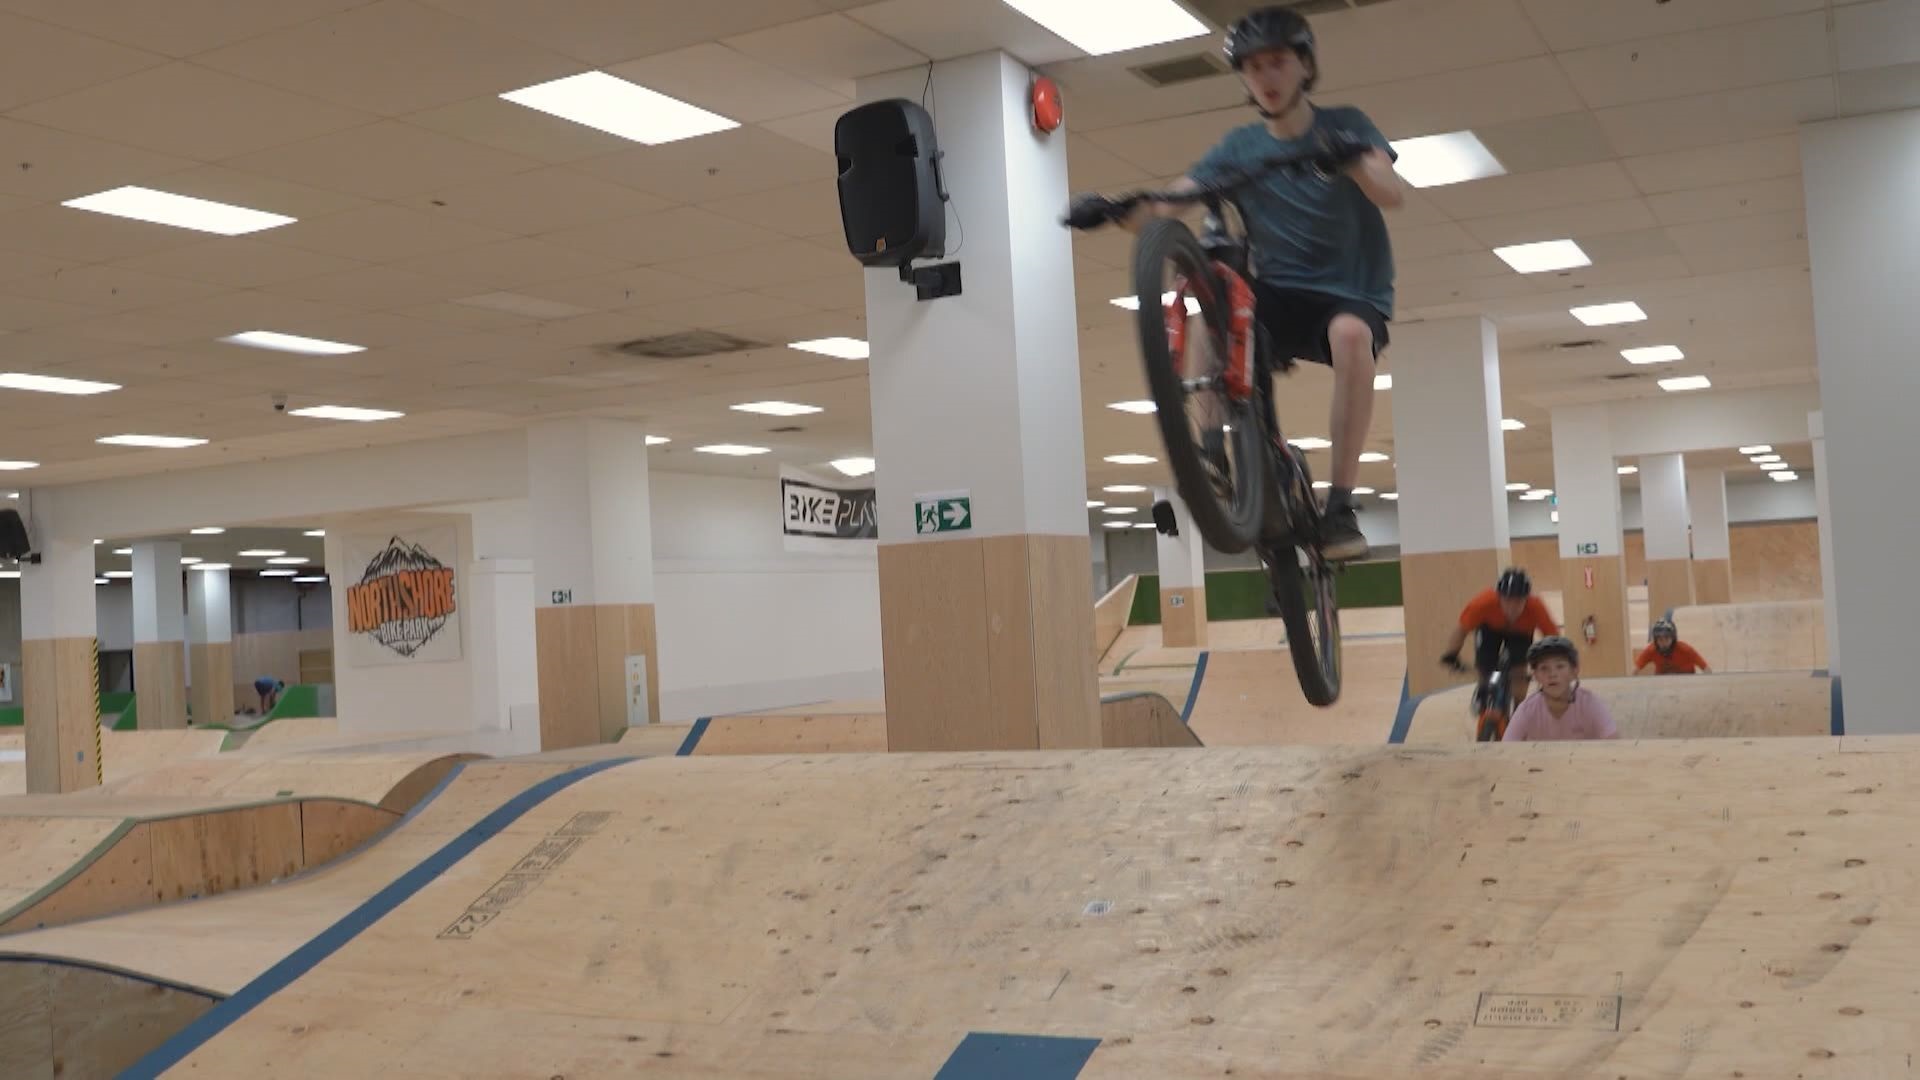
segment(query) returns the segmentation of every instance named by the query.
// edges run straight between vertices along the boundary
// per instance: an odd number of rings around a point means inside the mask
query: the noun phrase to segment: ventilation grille
[[[1550,348],[1557,351],[1578,351],[1599,347],[1606,343],[1598,339],[1585,339],[1554,344]]]
[[[686,359],[740,352],[766,347],[764,343],[715,331],[696,330],[682,333],[633,340],[608,346],[608,351],[628,356],[656,359]]]
[[[1135,75],[1156,88],[1161,88],[1218,76],[1230,71],[1223,58],[1214,53],[1198,53],[1192,55],[1165,61],[1140,65],[1131,69]]]
[[[1636,372],[1607,374],[1603,378],[1607,381],[1629,381],[1643,378],[1643,374]]]
[[[805,428],[795,425],[788,425],[779,427],[768,429],[768,433],[773,434],[790,434],[803,432]]]

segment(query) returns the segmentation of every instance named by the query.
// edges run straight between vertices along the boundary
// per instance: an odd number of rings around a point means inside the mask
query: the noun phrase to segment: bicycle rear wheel
[[[1342,684],[1341,635],[1333,568],[1312,551],[1290,548],[1261,553],[1283,623],[1298,679],[1307,702],[1320,708],[1337,702]]]
[[[1149,388],[1157,407],[1157,419],[1178,491],[1191,512],[1196,528],[1215,549],[1228,554],[1243,551],[1253,543],[1260,525],[1266,482],[1264,429],[1251,398],[1233,398],[1225,382],[1231,314],[1225,284],[1187,225],[1174,219],[1154,219],[1142,230],[1134,250],[1134,276],[1140,340]],[[1168,315],[1168,307],[1183,299],[1186,312]]]

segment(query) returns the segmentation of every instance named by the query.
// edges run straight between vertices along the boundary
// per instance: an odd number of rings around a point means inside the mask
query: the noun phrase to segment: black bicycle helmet
[[[1663,634],[1671,639],[1663,653],[1670,652],[1677,642],[1677,630],[1676,625],[1670,617],[1662,617],[1651,624],[1649,638],[1658,649],[1658,640]]]
[[[1532,583],[1526,571],[1518,568],[1509,568],[1502,573],[1496,583],[1495,590],[1498,595],[1505,598],[1526,598],[1532,594]]]
[[[1288,48],[1294,50],[1311,69],[1303,89],[1311,90],[1318,74],[1314,35],[1305,17],[1292,9],[1271,5],[1255,9],[1239,19],[1229,29],[1223,48],[1225,58],[1234,70],[1238,71],[1249,56],[1259,52]]]
[[[1560,636],[1543,637],[1528,649],[1527,660],[1529,668],[1535,667],[1545,658],[1551,656],[1561,656],[1577,669],[1579,662],[1579,652],[1570,639]]]

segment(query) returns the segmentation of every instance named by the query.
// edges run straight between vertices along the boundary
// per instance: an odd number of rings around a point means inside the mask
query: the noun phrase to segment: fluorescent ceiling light
[[[1138,297],[1134,295],[1119,296],[1109,301],[1111,305],[1130,311],[1137,311],[1139,307]],[[1196,297],[1189,296],[1184,300],[1184,305],[1189,315],[1198,315],[1201,310],[1200,304]],[[1162,306],[1171,303],[1175,294],[1171,291],[1162,294]]]
[[[1799,477],[1797,473],[1792,471],[1782,471],[1769,474],[1774,481],[1783,482],[1797,480]]]
[[[1590,266],[1593,262],[1576,243],[1569,238],[1493,248],[1493,253],[1518,273],[1527,274],[1557,271]]]
[[[281,556],[267,559],[270,565],[281,566],[304,566],[310,562],[309,558],[296,556]]]
[[[1774,448],[1770,445],[1754,445],[1739,448],[1739,453],[1748,455],[1772,453]]]
[[[1124,521],[1108,521],[1103,523],[1104,527],[1110,529],[1130,529],[1131,523]]]
[[[1755,455],[1750,459],[1756,464],[1763,464],[1771,462],[1778,462],[1784,460],[1781,455],[1774,453]]]
[[[1326,490],[1332,487],[1330,481],[1315,481],[1311,486],[1316,490]]]
[[[1523,482],[1513,482],[1505,485],[1506,490],[1510,492],[1523,492],[1531,489],[1531,485]]]
[[[18,570],[7,570],[5,571],[0,571],[0,579],[12,580],[21,578],[22,572]],[[104,579],[96,578],[95,584],[105,584]]]
[[[67,207],[153,223],[228,236],[241,235],[292,224],[296,218],[135,186],[123,187],[63,202]]]
[[[179,560],[181,565],[186,566],[193,566],[201,563],[205,560],[199,557],[184,556]]]
[[[1289,444],[1303,451],[1321,450],[1330,448],[1332,444],[1329,440],[1318,437],[1306,437],[1287,440]]]
[[[1145,465],[1157,463],[1158,459],[1147,455],[1131,453],[1108,455],[1103,459],[1108,463],[1120,465]]]
[[[1791,467],[1783,461],[1761,463],[1759,466],[1763,471],[1773,472],[1790,470]]]
[[[870,347],[867,341],[846,337],[832,337],[789,343],[789,348],[846,360],[864,360],[870,358]]]
[[[1132,525],[1133,528],[1138,529],[1153,529],[1157,527],[1153,522],[1139,522]]]
[[[1618,475],[1633,475],[1639,472],[1638,466],[1627,465],[1617,467],[1616,471]]]
[[[351,354],[366,351],[363,346],[264,330],[252,330],[224,337],[218,340],[228,343],[254,348],[318,356]]]
[[[1375,376],[1373,386],[1376,391],[1390,391],[1393,387],[1393,376],[1390,374],[1380,374]]]
[[[1144,493],[1148,490],[1145,486],[1128,484],[1105,485],[1103,492],[1114,494],[1135,494]]]
[[[28,461],[18,461],[0,460],[0,471],[23,471],[39,467],[39,463]]]
[[[1354,495],[1375,495],[1377,490],[1369,487],[1359,486],[1361,487],[1354,487],[1351,492]]]
[[[119,556],[131,556],[133,553],[133,549],[129,547],[130,548],[118,548],[113,550],[112,554]]]
[[[227,563],[200,563],[192,568],[197,571],[225,571],[231,569],[231,565]]]
[[[289,415],[306,418],[358,422],[376,422],[401,418],[406,415],[402,412],[345,406],[325,405],[292,410]]]
[[[20,492],[14,491],[16,492],[7,492],[4,496],[8,499],[17,500],[20,496]]]
[[[1530,491],[1520,496],[1520,501],[1539,502],[1547,500],[1548,496],[1536,491]]]
[[[1386,454],[1378,452],[1363,452],[1358,458],[1359,463],[1382,463],[1390,460],[1390,456]]]
[[[657,145],[737,128],[738,122],[600,71],[592,71],[500,94],[505,100],[646,145]]]
[[[1126,413],[1140,415],[1152,414],[1157,412],[1157,403],[1151,400],[1133,400],[1111,403],[1106,407],[1110,409]]]
[[[1629,363],[1639,365],[1674,362],[1684,359],[1684,352],[1676,346],[1667,345],[1623,349],[1621,354]]]
[[[836,470],[849,477],[857,477],[869,475],[875,471],[876,465],[875,459],[868,457],[852,457],[833,460],[830,464]]]
[[[645,438],[645,445],[649,447],[663,445],[670,443],[671,438],[653,435],[647,435]]]
[[[308,584],[325,583],[328,579],[324,576],[295,576],[292,581],[299,584]]]
[[[695,448],[696,452],[725,456],[744,457],[770,453],[769,448],[732,444],[715,444]]]
[[[1005,0],[1008,5],[1081,50],[1096,56],[1191,38],[1208,33],[1207,27],[1171,0]]]
[[[1664,390],[1670,392],[1677,392],[1704,389],[1711,387],[1710,379],[1705,376],[1686,376],[1659,380],[1659,386]]]
[[[1104,507],[1107,505],[1104,501],[1096,500],[1086,500],[1086,508],[1090,510]]]
[[[1400,176],[1416,188],[1434,187],[1505,174],[1506,169],[1471,131],[1460,131],[1393,141],[1391,145],[1398,156],[1395,167]]]
[[[275,549],[251,549],[238,552],[239,557],[256,558],[269,558],[285,556],[286,551]]]
[[[150,448],[175,449],[194,447],[207,444],[207,439],[194,437],[132,434],[124,434],[100,438],[95,441],[103,445]]]
[[[821,407],[803,404],[779,401],[760,401],[733,405],[731,410],[780,417],[789,417],[819,413],[824,411]]]
[[[202,536],[220,535],[228,531],[222,527],[201,527],[190,530],[191,535]]]
[[[0,389],[7,389],[79,396],[101,394],[121,389],[119,384],[22,373],[0,373]]]
[[[103,586],[109,584],[109,579],[102,577],[98,577],[94,579],[95,586]],[[0,577],[5,577],[9,575],[0,572]],[[17,575],[18,571],[10,573]]]
[[[1397,501],[1400,497],[1397,492],[1388,492],[1381,494],[1380,498],[1384,500],[1393,501]]]
[[[1596,327],[1643,321],[1647,318],[1645,312],[1634,302],[1614,303],[1588,306],[1569,309],[1571,314],[1584,325]]]
[[[105,542],[101,539],[95,538],[92,542],[94,546],[100,546]]]
[[[307,530],[303,535],[312,538],[322,538],[326,536],[326,531],[323,529]]]
[[[259,571],[259,577],[292,577],[297,576],[298,571],[287,569],[268,569]]]
[[[1527,425],[1523,422],[1519,420],[1511,418],[1504,418],[1501,422],[1501,427],[1503,431],[1510,432],[1525,430]]]
[[[1550,521],[1555,524],[1560,523],[1560,511],[1555,510],[1550,513]]]
[[[1529,492],[1530,495],[1545,498],[1555,495],[1554,489],[1550,489],[1536,488]]]
[[[134,573],[130,570],[114,570],[112,571],[107,571],[103,576],[109,579],[131,579]]]
[[[1138,512],[1138,508],[1134,507],[1114,506],[1104,508],[1102,512],[1109,515],[1124,515],[1133,514]]]

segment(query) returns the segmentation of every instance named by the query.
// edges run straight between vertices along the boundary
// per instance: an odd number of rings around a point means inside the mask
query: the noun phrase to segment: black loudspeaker
[[[33,550],[24,524],[18,510],[0,510],[0,559],[17,559],[24,558]]]
[[[889,99],[858,107],[841,116],[835,126],[835,148],[838,159],[838,190],[845,234],[851,254],[868,267],[903,267],[916,258],[937,258],[945,255],[945,194],[939,178],[939,155],[932,118],[924,108],[906,99]]]

